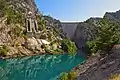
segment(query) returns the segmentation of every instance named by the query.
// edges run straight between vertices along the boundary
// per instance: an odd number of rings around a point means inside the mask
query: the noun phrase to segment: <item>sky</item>
[[[49,15],[63,22],[69,22],[67,21],[74,22],[84,21],[91,17],[100,17],[104,16],[105,12],[114,12],[120,10],[120,0],[35,0],[36,3],[39,10],[40,11],[45,15]]]

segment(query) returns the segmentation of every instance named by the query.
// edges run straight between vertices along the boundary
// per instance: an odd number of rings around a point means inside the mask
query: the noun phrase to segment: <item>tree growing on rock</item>
[[[63,39],[61,43],[62,49],[63,50],[66,52],[71,53],[69,54],[74,55],[76,53],[77,49],[77,48],[74,42],[73,42],[69,39]]]
[[[96,29],[97,33],[95,39],[91,40],[92,41],[87,41],[87,44],[89,48],[91,53],[95,54],[96,53],[100,50],[102,51],[109,52],[114,45],[115,44],[119,43],[120,37],[120,23],[115,21],[108,20],[107,18],[103,18],[102,20],[97,23],[97,25]]]

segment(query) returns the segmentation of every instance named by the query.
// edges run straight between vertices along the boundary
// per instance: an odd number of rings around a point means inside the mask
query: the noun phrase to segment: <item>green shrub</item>
[[[3,17],[5,14],[5,8],[7,7],[6,0],[0,0],[0,17]]]
[[[59,79],[60,80],[76,80],[76,76],[77,78],[76,73],[77,72],[71,71],[68,73],[64,73],[66,72],[62,73],[62,74]]]
[[[42,17],[37,17],[38,26],[38,30],[43,31],[41,30],[45,29],[46,24],[45,21]]]
[[[6,20],[7,24],[12,24],[10,23],[17,24],[18,23],[22,25],[23,27],[25,17],[22,13],[22,12],[16,10],[11,6],[12,7],[8,6],[5,10],[5,12],[7,16],[7,22]]]
[[[69,73],[68,74],[68,79],[71,80],[75,80],[77,76],[76,77],[76,72],[72,71]]]
[[[77,48],[74,42],[73,42],[69,39],[63,39],[61,43],[62,49],[63,50],[66,52],[67,52],[73,55],[74,54],[76,53],[77,49]]]
[[[22,29],[20,27],[16,26],[14,27],[12,27],[12,29],[10,33],[16,35],[17,36],[21,36],[22,34]]]
[[[42,34],[40,37],[40,39],[46,39],[47,38],[46,34]]]
[[[68,74],[64,72],[65,73],[62,73],[61,77],[60,75],[60,80],[68,80]]]
[[[57,50],[53,50],[54,55],[55,54],[59,53],[63,53],[63,50],[59,49],[55,49]]]
[[[6,56],[9,50],[7,46],[3,45],[4,46],[0,46],[0,55],[2,56]]]

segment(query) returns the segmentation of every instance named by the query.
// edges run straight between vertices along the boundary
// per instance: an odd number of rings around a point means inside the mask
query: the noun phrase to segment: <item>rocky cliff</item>
[[[21,56],[39,54],[47,52],[48,53],[59,52],[63,52],[63,50],[61,48],[61,41],[65,36],[61,28],[61,26],[60,21],[53,18],[49,16],[44,16],[39,12],[35,3],[34,0],[1,0],[0,3],[0,56],[4,57],[7,56]]]
[[[105,17],[110,19],[111,20],[120,21],[120,9],[119,11],[113,12],[106,12],[104,16]]]
[[[91,18],[83,22],[80,22],[77,26],[77,27],[73,36],[73,39],[79,49],[85,48],[86,41],[89,40],[93,39],[97,33],[96,30],[95,30],[98,25],[97,26],[97,22],[98,22],[103,18]],[[120,21],[120,9],[119,11],[113,12],[106,12],[104,16],[104,18],[108,18],[109,20],[116,21]]]

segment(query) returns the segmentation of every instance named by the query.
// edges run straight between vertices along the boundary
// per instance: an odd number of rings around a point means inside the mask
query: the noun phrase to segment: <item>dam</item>
[[[64,33],[66,33],[69,38],[72,39],[73,39],[74,35],[76,29],[78,24],[80,23],[78,22],[61,22],[62,28]]]
[[[85,48],[85,42],[86,44],[85,39],[85,35],[86,37],[85,33],[86,35],[85,30],[85,25],[80,25],[80,23],[78,22],[61,22],[62,28],[64,33],[66,33],[67,37],[71,39],[73,41],[74,41],[78,49],[83,51]],[[78,26],[79,26],[79,27],[78,28]]]

